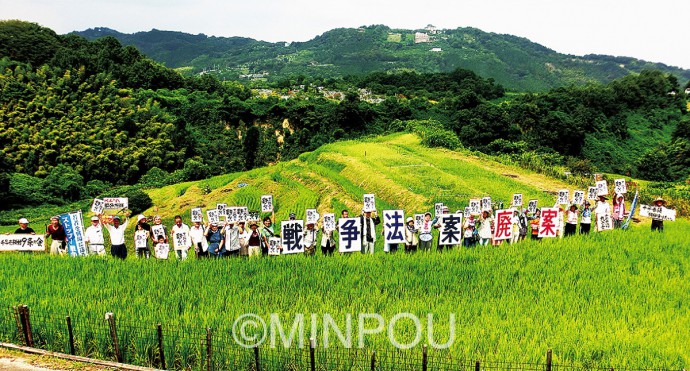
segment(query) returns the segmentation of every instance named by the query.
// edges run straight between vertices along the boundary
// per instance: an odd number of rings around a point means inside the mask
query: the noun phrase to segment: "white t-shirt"
[[[204,234],[205,231],[203,226],[199,224],[199,227],[194,226],[190,227],[189,233],[193,244],[195,245],[201,243],[202,252],[206,252],[208,248],[208,244]]]
[[[86,241],[90,244],[97,245],[103,245],[104,241],[103,230],[100,223],[96,225],[90,225],[85,231],[85,237]]]
[[[124,236],[129,220],[127,220],[122,224],[116,228],[112,225],[106,223],[106,227],[109,233],[112,245],[125,245],[125,236]]]

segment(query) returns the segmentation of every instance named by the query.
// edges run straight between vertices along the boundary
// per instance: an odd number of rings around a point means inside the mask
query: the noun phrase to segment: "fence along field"
[[[440,353],[450,359],[543,363],[545,350],[554,349],[555,363],[589,367],[652,367],[674,369],[688,368],[690,350],[683,329],[689,328],[687,267],[690,259],[686,239],[690,226],[686,220],[668,224],[664,234],[650,234],[646,225],[619,231],[538,243],[526,242],[511,246],[458,249],[445,254],[383,255],[379,241],[375,256],[283,256],[274,259],[168,262],[129,259],[123,262],[93,258],[78,259],[20,254],[0,254],[0,270],[5,283],[0,288],[0,304],[6,308],[20,304],[29,305],[39,338],[65,352],[64,316],[70,315],[77,331],[77,347],[97,357],[114,359],[109,332],[103,317],[106,312],[115,312],[126,361],[151,365],[156,323],[164,324],[167,360],[180,368],[203,364],[205,331],[211,327],[215,346],[228,350],[212,354],[218,367],[251,360],[251,356],[233,344],[230,330],[234,319],[248,312],[267,318],[272,313],[285,314],[288,323],[294,314],[329,314],[342,329],[347,313],[374,312],[388,319],[400,312],[409,312],[424,319],[429,312],[441,319],[456,314],[456,339],[449,350]],[[540,206],[552,205],[556,197],[546,191],[575,188],[566,183],[516,168],[448,151],[423,148],[415,135],[398,134],[376,139],[332,144],[292,161],[267,168],[149,190],[158,211],[148,210],[145,215],[162,214],[168,226],[178,212],[188,221],[191,207],[214,207],[216,203],[247,206],[258,211],[261,194],[273,194],[278,221],[294,211],[302,219],[305,209],[316,207],[320,214],[347,208],[356,215],[361,208],[361,194],[375,192],[378,210],[403,208],[406,212],[432,211],[435,202],[443,202],[452,209],[463,209],[470,197],[489,195],[495,200],[508,202],[514,193],[522,193],[524,199],[539,199]],[[390,346],[384,336],[370,336],[364,350],[331,350],[339,362],[354,353],[366,359],[374,349],[383,355]],[[3,339],[17,339],[17,325],[8,310],[0,320]],[[301,358],[306,350],[261,349],[266,358],[273,354],[277,360]],[[435,330],[441,343],[449,330],[442,319]],[[398,323],[402,340],[415,331],[402,321]],[[133,240],[131,231],[126,237],[130,248]]]

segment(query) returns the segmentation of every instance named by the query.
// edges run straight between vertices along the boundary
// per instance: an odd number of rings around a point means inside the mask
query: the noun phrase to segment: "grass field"
[[[456,315],[455,339],[447,353],[457,358],[525,362],[542,362],[546,349],[554,350],[554,362],[589,367],[641,368],[646,367],[686,369],[690,363],[690,346],[686,336],[690,323],[690,282],[685,272],[690,265],[689,221],[667,222],[665,234],[650,234],[648,220],[628,229],[559,240],[455,250],[441,254],[382,254],[380,244],[374,256],[356,254],[328,257],[287,256],[247,260],[233,259],[182,262],[59,257],[23,254],[0,254],[0,306],[27,304],[36,317],[101,320],[105,312],[114,312],[118,319],[150,328],[159,322],[171,328],[195,329],[200,335],[207,326],[229,339],[233,320],[246,313],[254,313],[267,320],[272,312],[280,315],[288,330],[295,314],[330,315],[341,329],[348,314],[377,313],[389,322],[397,313],[408,312],[425,319],[429,312],[439,319],[433,329],[442,344],[449,334],[449,314]],[[422,147],[417,137],[408,133],[327,145],[296,160],[267,167],[148,191],[156,206],[145,214],[160,213],[170,226],[173,215],[182,214],[188,221],[191,206],[213,207],[219,202],[258,209],[261,194],[274,194],[277,220],[284,220],[291,211],[302,219],[306,208],[316,207],[321,214],[346,208],[358,215],[364,193],[376,193],[378,209],[401,208],[408,213],[432,211],[434,202],[445,202],[451,210],[465,208],[470,197],[491,196],[495,201],[508,203],[513,193],[523,193],[524,200],[538,198],[541,206],[554,204],[556,190],[575,187],[535,173],[462,153]],[[0,337],[5,339],[17,332],[13,317],[0,315]],[[391,348],[384,333],[366,337],[366,349]],[[400,340],[409,342],[415,333],[411,322],[399,321],[395,329]],[[180,343],[174,347],[180,360],[201,356]],[[146,347],[134,347],[129,361],[145,364]],[[96,344],[107,343],[107,333],[89,335]],[[111,357],[102,347],[94,346],[90,355]],[[60,340],[63,336],[47,331],[42,338]],[[199,339],[189,341],[198,349]]]

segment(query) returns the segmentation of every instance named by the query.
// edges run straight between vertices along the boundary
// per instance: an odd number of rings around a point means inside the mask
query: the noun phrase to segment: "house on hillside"
[[[425,29],[428,33],[433,35],[438,33],[438,31],[436,27],[430,24],[428,24],[425,28]]]
[[[438,47],[433,47],[435,48],[430,49],[430,52],[442,52],[442,48]]]
[[[420,43],[426,43],[430,42],[430,38],[428,34],[421,32],[416,32],[415,35],[415,41],[414,39],[415,44]]]

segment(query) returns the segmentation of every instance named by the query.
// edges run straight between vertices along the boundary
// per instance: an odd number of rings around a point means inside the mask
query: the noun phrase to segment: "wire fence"
[[[546,352],[544,363],[486,362],[458,358],[448,350],[429,349],[425,346],[407,350],[398,349],[376,350],[365,348],[346,348],[338,347],[320,348],[312,344],[287,347],[280,346],[244,347],[237,344],[231,331],[219,329],[182,328],[178,326],[150,325],[128,322],[109,314],[99,318],[74,318],[30,312],[26,306],[9,307],[0,316],[0,341],[28,346],[49,351],[160,369],[185,370],[245,370],[250,371],[273,370],[370,370],[378,371],[409,370],[506,371],[514,370],[527,371],[611,371],[615,368],[594,365],[576,366],[552,363],[551,351]],[[668,369],[619,369],[615,371],[673,371]]]

